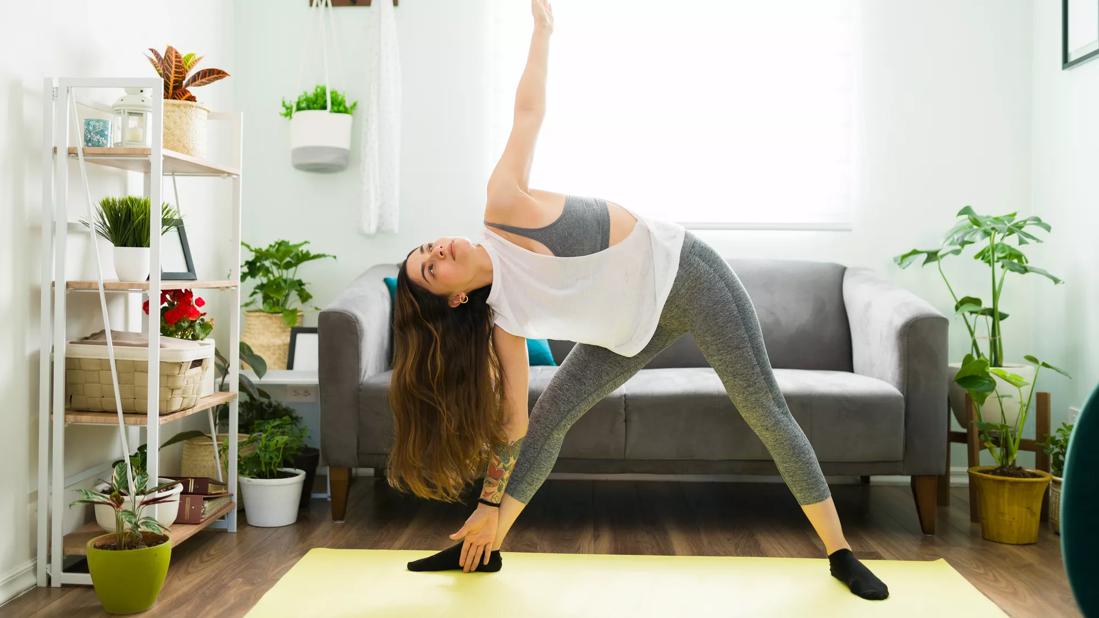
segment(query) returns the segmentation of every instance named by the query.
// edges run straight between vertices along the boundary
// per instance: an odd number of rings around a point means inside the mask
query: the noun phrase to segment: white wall
[[[41,165],[43,78],[47,76],[156,76],[142,55],[149,46],[162,50],[167,44],[207,54],[202,66],[216,66],[235,73],[232,6],[217,0],[198,0],[187,3],[127,0],[105,3],[82,0],[45,0],[37,2],[4,2],[0,26],[0,166],[0,295],[3,317],[0,321],[0,348],[9,352],[0,357],[0,391],[5,394],[6,410],[0,444],[4,472],[0,482],[0,602],[33,583],[36,532],[37,436],[38,398]],[[210,273],[224,270],[226,263],[216,245],[210,203],[227,204],[228,183],[202,185],[200,180],[182,179],[179,184],[198,269]],[[73,426],[66,430],[66,479],[106,464],[121,454],[115,429]],[[94,294],[69,295],[68,335],[75,338],[102,328]],[[90,166],[90,178],[95,199],[140,188],[140,177]],[[94,263],[86,236],[70,232],[68,271],[69,278],[94,278]],[[215,109],[234,109],[234,91],[228,80],[195,91],[197,97]],[[110,306],[115,327],[138,328],[141,303],[116,300]],[[85,208],[75,165],[71,166],[70,208]],[[85,513],[82,508],[68,509],[64,526],[71,529]],[[93,100],[110,104],[121,92],[91,92]],[[224,304],[210,297],[216,319],[228,324]],[[105,267],[110,277],[110,251],[104,251]],[[73,211],[72,220],[80,217],[83,211]],[[176,427],[165,428],[166,438]]]
[[[1031,3],[1026,0],[927,1],[861,0],[857,155],[861,172],[855,183],[854,229],[848,232],[698,231],[726,256],[769,256],[827,260],[875,268],[951,315],[953,303],[937,272],[926,269],[899,270],[890,259],[914,247],[936,247],[961,207],[968,204],[987,214],[1030,209],[1031,119]],[[487,49],[482,45],[488,22],[488,0],[457,2],[430,0],[402,3],[397,9],[404,92],[400,230],[395,234],[364,235],[358,231],[357,135],[350,169],[330,176],[295,171],[289,164],[287,121],[278,115],[280,97],[293,95],[300,63],[294,43],[303,44],[308,15],[306,3],[298,0],[240,0],[236,20],[242,26],[237,54],[241,69],[238,98],[252,131],[246,147],[246,166],[266,170],[263,185],[250,184],[245,193],[245,240],[266,243],[278,238],[312,241],[314,248],[338,255],[338,261],[316,263],[302,270],[322,307],[371,264],[402,259],[410,248],[437,235],[459,235],[478,240],[485,183],[504,145],[490,142]],[[352,97],[362,97],[361,77],[351,69],[365,54],[360,34],[375,9],[347,8],[335,10],[337,26]],[[1015,358],[1029,350],[1031,301],[1027,281],[1005,285],[1004,301],[1013,317],[1005,323],[1006,353]],[[988,298],[984,266],[967,259],[946,265],[952,285]],[[961,321],[951,328],[951,357],[960,359],[969,344]],[[305,75],[319,76],[319,63],[313,60]],[[965,454],[960,445],[954,452],[955,466]],[[553,87],[552,42],[549,89]],[[568,186],[542,188],[568,193]],[[292,42],[286,45],[267,45],[271,40]],[[525,45],[514,52],[525,58]],[[315,324],[315,311],[305,321]]]
[[[1059,2],[1034,2],[1034,19],[1032,157],[1033,175],[1032,191],[1033,211],[1053,226],[1048,242],[1032,250],[1032,264],[1047,269],[1066,280],[1064,284],[1056,287],[1040,280],[1034,289],[1033,354],[1071,373],[1073,380],[1058,377],[1040,378],[1044,389],[1052,391],[1055,426],[1063,421],[1066,406],[1082,407],[1091,391],[1099,384],[1099,317],[1094,309],[1099,305],[1099,279],[1094,272],[1099,260],[1096,232],[1099,228],[1099,186],[1097,182],[1099,166],[1099,58],[1062,71],[1061,65],[1061,14]]]

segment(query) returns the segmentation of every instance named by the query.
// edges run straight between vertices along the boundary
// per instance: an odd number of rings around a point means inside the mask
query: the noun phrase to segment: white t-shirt
[[[486,301],[495,311],[495,324],[512,334],[529,338],[549,338],[601,346],[623,356],[632,357],[646,346],[655,331],[676,275],[685,232],[683,225],[644,217],[630,211],[637,220],[629,236],[604,250],[583,256],[562,257],[540,254],[515,244],[488,228],[483,228],[483,244],[493,265],[493,284]]]

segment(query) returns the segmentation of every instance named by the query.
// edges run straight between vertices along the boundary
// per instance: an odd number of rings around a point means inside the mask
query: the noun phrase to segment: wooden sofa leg
[[[921,529],[924,534],[930,535],[935,534],[937,505],[937,493],[938,475],[913,475],[911,479],[911,486]]]
[[[333,521],[342,523],[345,519],[346,509],[350,486],[350,467],[329,467],[331,495],[332,493],[331,512]]]

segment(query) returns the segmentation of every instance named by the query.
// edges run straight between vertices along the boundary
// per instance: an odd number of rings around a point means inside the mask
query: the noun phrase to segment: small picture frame
[[[318,367],[319,335],[317,327],[291,326],[289,348],[287,362],[287,369],[294,371],[316,371]]]
[[[1062,66],[1063,70],[1095,58],[1099,56],[1099,0],[1062,0]]]
[[[173,280],[196,281],[197,277],[184,225],[182,219],[175,219],[178,225],[164,234],[162,241],[161,280]]]

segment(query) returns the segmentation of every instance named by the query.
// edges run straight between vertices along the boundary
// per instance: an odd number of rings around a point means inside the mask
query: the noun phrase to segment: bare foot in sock
[[[849,587],[851,592],[862,598],[872,600],[882,600],[888,597],[888,587],[852,554],[850,549],[845,548],[836,551],[828,556],[831,574]]]
[[[459,542],[458,544],[425,558],[407,563],[408,571],[429,571],[462,570],[460,561],[463,542]],[[479,561],[475,571],[480,572],[498,572],[502,567],[502,558],[499,550],[492,550],[490,556],[488,564],[484,563],[483,559]]]

